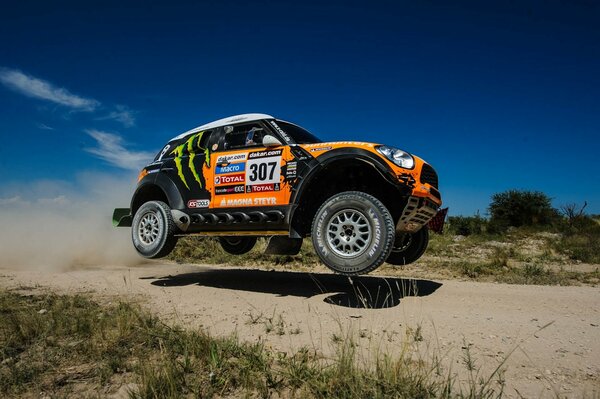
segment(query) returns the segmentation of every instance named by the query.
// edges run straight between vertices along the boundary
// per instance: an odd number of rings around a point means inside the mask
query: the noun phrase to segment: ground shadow
[[[164,287],[172,287],[192,285],[275,294],[281,296],[295,296],[308,298],[316,295],[332,293],[323,300],[328,303],[346,307],[379,309],[397,306],[402,298],[409,296],[427,296],[436,291],[443,284],[427,280],[377,277],[373,276],[359,276],[349,277],[333,274],[324,274],[278,271],[270,271],[239,269],[206,269],[198,272],[160,277],[146,277],[142,279],[156,279],[151,284]]]

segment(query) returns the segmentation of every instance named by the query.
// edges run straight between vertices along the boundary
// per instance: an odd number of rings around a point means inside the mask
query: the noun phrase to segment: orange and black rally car
[[[224,250],[232,254],[242,254],[252,249],[259,235],[271,237],[266,252],[272,254],[298,254],[303,238],[310,236],[317,254],[326,265],[336,272],[348,275],[368,273],[386,261],[394,265],[408,264],[418,259],[424,252],[428,243],[428,221],[435,215],[441,204],[437,175],[433,168],[421,159],[404,151],[380,144],[359,142],[323,142],[301,127],[264,114],[245,114],[215,121],[188,131],[170,140],[151,163],[140,172],[138,185],[129,208],[114,209],[113,221],[116,226],[131,226],[133,243],[138,253],[147,258],[163,257],[171,252],[180,236],[192,234],[218,237]]]

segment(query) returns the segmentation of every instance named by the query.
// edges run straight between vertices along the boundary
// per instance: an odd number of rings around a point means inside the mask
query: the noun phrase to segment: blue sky
[[[543,191],[552,197],[555,205],[587,201],[589,213],[600,213],[600,57],[600,3],[584,0],[547,2],[509,1],[493,2],[461,1],[451,5],[444,1],[316,2],[308,1],[208,2],[11,2],[4,5],[0,18],[0,165],[0,199],[10,198],[25,185],[53,181],[76,186],[81,173],[102,173],[127,179],[172,136],[208,121],[239,113],[263,112],[298,123],[325,140],[360,140],[387,143],[417,154],[432,164],[440,174],[440,188],[451,214],[485,214],[491,194],[513,188]]]

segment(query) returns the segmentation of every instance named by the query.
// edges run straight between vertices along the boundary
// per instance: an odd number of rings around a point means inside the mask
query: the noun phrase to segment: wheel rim
[[[399,242],[394,243],[394,245],[392,249],[392,252],[403,252],[409,248],[412,243],[412,234],[406,234],[402,237],[400,242],[398,243]]]
[[[161,222],[156,212],[154,211],[149,211],[142,215],[138,228],[138,237],[141,242],[146,245],[151,245],[157,241],[159,237],[161,225]]]
[[[372,233],[371,226],[366,216],[360,211],[353,209],[346,209],[336,213],[330,219],[327,225],[327,241],[330,248],[337,255],[344,258],[353,258],[359,256],[367,250],[372,240]]]

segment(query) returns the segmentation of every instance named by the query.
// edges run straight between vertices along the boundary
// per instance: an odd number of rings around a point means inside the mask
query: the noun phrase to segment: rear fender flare
[[[138,186],[132,198],[131,205],[131,214],[134,215],[138,208],[145,202],[151,200],[155,200],[158,198],[143,198],[158,189],[166,198],[168,204],[171,209],[185,209],[184,201],[176,185],[169,177],[160,172],[155,174],[144,177]]]

